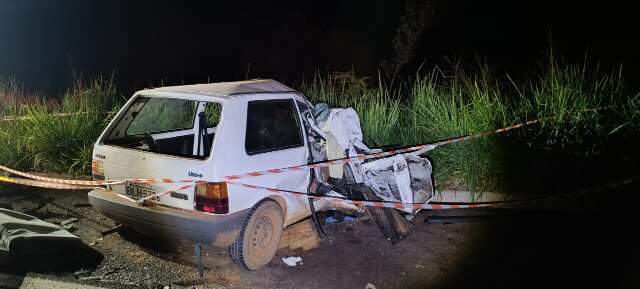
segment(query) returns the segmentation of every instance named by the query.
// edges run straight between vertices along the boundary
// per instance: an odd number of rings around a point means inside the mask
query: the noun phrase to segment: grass
[[[312,83],[303,83],[302,90],[314,103],[324,102],[336,107],[354,107],[359,112],[365,137],[365,143],[372,147],[388,145],[408,145],[424,143],[496,129],[526,120],[542,118],[545,122],[509,134],[509,138],[495,136],[472,140],[439,148],[429,153],[435,164],[436,180],[440,187],[467,189],[478,192],[490,190],[501,190],[501,178],[505,169],[503,162],[505,146],[514,143],[583,156],[598,154],[602,144],[609,135],[623,133],[637,135],[640,117],[640,97],[626,98],[621,68],[605,74],[597,67],[586,62],[569,66],[551,54],[547,64],[534,79],[518,84],[506,75],[503,80],[496,78],[486,66],[481,66],[474,72],[468,72],[456,67],[453,72],[445,72],[437,68],[418,74],[395,89],[388,88],[380,81],[372,85],[368,79],[356,77],[353,72],[335,73],[325,76],[317,75]]]
[[[503,102],[503,98],[495,80],[491,78],[489,73],[485,71],[476,76],[466,76],[466,74],[446,75],[435,68],[427,77],[416,76],[410,95],[407,114],[411,121],[409,126],[416,132],[406,134],[411,143],[423,143],[486,131],[505,126],[512,122],[507,107]],[[499,151],[495,137],[488,137],[441,147],[431,152],[431,156],[441,164],[436,172],[436,178],[442,181],[441,184],[448,187],[470,187],[476,190],[483,190],[494,186],[495,180],[490,176],[495,176],[501,168],[496,161]]]
[[[518,108],[522,114],[546,120],[542,123],[542,130],[535,140],[538,144],[548,147],[560,147],[567,151],[574,151],[585,154],[592,154],[597,152],[599,145],[621,120],[619,114],[612,114],[616,109],[628,107],[624,93],[624,82],[621,68],[609,73],[601,73],[598,66],[591,65],[586,61],[578,65],[567,65],[550,55],[549,63],[546,69],[536,82],[529,84],[529,96],[523,97]]]
[[[601,72],[598,67],[587,62],[568,65],[551,53],[547,63],[534,77],[521,81],[515,81],[508,76],[498,77],[484,65],[473,71],[466,71],[457,67],[450,72],[435,68],[418,73],[413,77],[391,87],[379,79],[360,78],[352,72],[337,72],[326,75],[317,74],[313,81],[301,84],[300,89],[314,103],[326,102],[333,107],[354,107],[359,114],[365,137],[364,141],[371,147],[412,145],[496,129],[527,119],[544,118],[545,122],[509,134],[508,138],[493,136],[439,148],[429,153],[434,162],[436,180],[440,187],[468,189],[474,191],[500,190],[500,180],[503,169],[503,153],[511,143],[584,156],[598,155],[601,145],[611,136],[637,135],[640,130],[640,96],[626,97],[621,69],[610,72]],[[25,93],[19,82],[12,79],[0,79],[0,117],[27,117],[23,120],[0,121],[0,163],[28,170],[50,171],[74,174],[89,174],[91,153],[93,143],[110,118],[110,113],[123,102],[110,79],[98,79],[85,84],[78,82],[60,98],[47,98]],[[73,113],[62,117],[51,113]]]
[[[27,96],[28,102],[18,96],[25,95],[14,86],[11,90],[3,91],[2,97],[15,99],[10,106],[4,107],[2,118],[11,117],[22,117],[22,119],[0,122],[0,162],[21,169],[65,173],[73,175],[89,174],[93,144],[110,118],[110,112],[114,111],[121,102],[121,98],[117,95],[115,87],[110,79],[96,79],[86,85],[79,81],[59,99],[55,100],[51,99],[46,100],[36,96]]]

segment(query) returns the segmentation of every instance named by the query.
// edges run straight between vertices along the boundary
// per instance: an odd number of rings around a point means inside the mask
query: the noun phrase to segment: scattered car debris
[[[76,218],[70,218],[65,220],[64,220],[60,222],[60,225],[65,226],[74,222],[78,221],[78,219]]]
[[[91,207],[92,205],[90,203],[86,202],[80,202],[78,203],[73,203],[73,207],[80,208],[87,207]]]
[[[291,256],[289,257],[282,257],[282,260],[287,266],[294,267],[298,265],[302,265],[302,257],[296,256]]]
[[[120,224],[112,228],[101,232],[101,234],[103,237],[107,235],[111,234],[118,231],[122,229],[122,225]]]
[[[279,248],[283,248],[287,247],[291,250],[303,249],[303,251],[307,251],[317,247],[320,245],[320,239],[312,220],[306,220],[292,225],[288,227],[284,230],[280,241]]]
[[[94,241],[90,243],[89,242],[89,246],[93,246],[97,244],[99,244],[97,243],[103,240],[102,238],[99,238]]]
[[[335,214],[333,215],[328,217],[324,219],[324,223],[327,224],[333,224],[345,222],[352,222],[356,220],[356,218],[348,215],[336,216]]]
[[[71,218],[64,220],[59,222],[59,223],[65,230],[69,230],[73,229],[73,223],[78,221],[78,219],[76,218]]]

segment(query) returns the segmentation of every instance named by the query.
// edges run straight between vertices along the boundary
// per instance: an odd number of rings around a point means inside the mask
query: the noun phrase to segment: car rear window
[[[180,99],[162,98],[139,98],[134,105],[142,104],[142,106],[127,129],[125,134],[132,135],[188,129],[193,127],[195,114],[197,107],[197,101]]]
[[[248,102],[247,119],[245,146],[246,152],[250,155],[289,148],[301,146],[303,145],[302,133],[294,103],[292,99],[285,99],[281,100],[266,100],[252,101]]]
[[[221,114],[221,103],[182,99],[138,96],[119,117],[103,141],[104,144],[124,147],[164,154],[198,158],[205,158],[209,156]]]

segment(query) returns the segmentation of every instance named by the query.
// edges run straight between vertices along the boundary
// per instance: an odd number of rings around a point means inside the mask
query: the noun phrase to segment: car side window
[[[246,152],[250,155],[283,149],[301,146],[303,145],[302,133],[295,106],[292,99],[282,99],[280,100],[267,100],[249,101],[248,103],[245,145]]]

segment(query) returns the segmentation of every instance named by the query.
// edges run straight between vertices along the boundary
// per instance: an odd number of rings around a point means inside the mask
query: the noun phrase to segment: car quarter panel
[[[224,127],[225,131],[225,137],[220,137],[213,150],[216,155],[215,170],[217,179],[223,179],[225,176],[306,164],[308,159],[308,151],[304,131],[300,122],[303,141],[301,146],[272,151],[250,155],[245,150],[248,105],[250,101],[261,100],[294,99],[295,95],[290,93],[283,94],[264,94],[244,95],[227,100],[228,113],[233,115],[233,122]],[[306,193],[310,180],[309,169],[240,179],[233,182],[258,186]],[[275,194],[266,190],[249,188],[229,182],[228,186],[230,211],[236,211],[252,207],[256,202]],[[289,224],[309,215],[308,201],[304,197],[288,194],[280,194],[285,201],[287,207],[282,209],[286,212],[285,225]],[[301,121],[298,115],[297,121]]]

